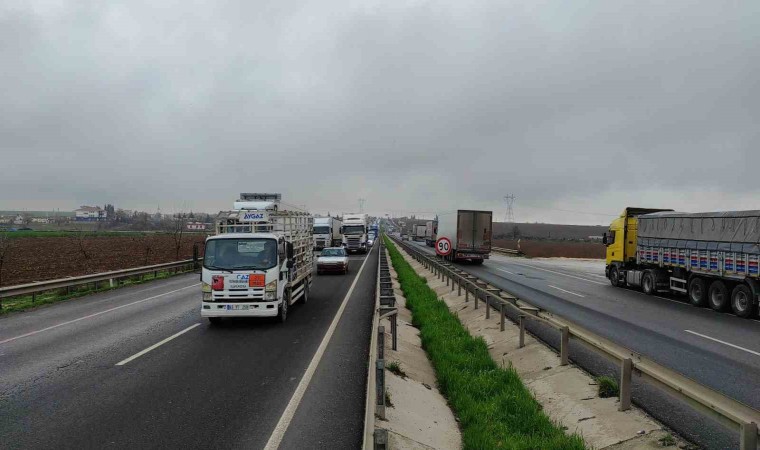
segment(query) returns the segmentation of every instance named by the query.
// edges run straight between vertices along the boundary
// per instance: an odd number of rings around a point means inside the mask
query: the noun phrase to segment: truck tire
[[[287,319],[287,315],[289,306],[289,302],[290,296],[286,295],[282,302],[281,306],[278,309],[278,314],[277,318],[280,323],[285,323]]]
[[[473,260],[473,263],[476,265],[481,265],[485,262],[484,261],[483,259],[476,259],[478,260]]]
[[[211,325],[217,326],[221,324],[222,322],[222,317],[208,317],[208,319]]]
[[[755,312],[755,303],[750,288],[744,284],[738,284],[733,290],[731,297],[731,307],[735,315],[744,318],[751,317]]]
[[[609,278],[612,286],[617,287],[621,286],[620,285],[620,276],[619,269],[616,267],[612,267],[610,270],[610,276]]]
[[[653,295],[656,293],[655,280],[654,274],[650,271],[646,271],[643,275],[641,283],[642,291],[647,295]]]
[[[300,303],[305,304],[308,302],[309,292],[309,286],[307,282],[305,281],[304,280],[305,285],[304,289],[303,294],[300,300]]]
[[[716,311],[722,311],[726,310],[730,302],[729,292],[725,284],[721,280],[716,280],[711,283],[708,294],[708,301],[710,308]]]
[[[688,295],[690,303],[695,306],[705,306],[707,298],[707,293],[706,284],[703,278],[697,277],[693,277],[688,284]]]

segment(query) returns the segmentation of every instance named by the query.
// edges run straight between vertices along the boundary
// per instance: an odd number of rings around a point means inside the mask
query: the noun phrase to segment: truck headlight
[[[212,288],[210,284],[203,282],[202,284],[201,291],[204,293],[210,293],[212,292]]]
[[[207,302],[213,301],[212,294],[211,292],[203,292],[202,295],[202,301]]]
[[[265,295],[264,299],[267,300],[276,300],[277,296],[277,280],[274,280],[266,284],[265,291]]]

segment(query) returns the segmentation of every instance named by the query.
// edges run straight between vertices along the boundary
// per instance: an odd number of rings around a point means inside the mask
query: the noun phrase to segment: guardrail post
[[[379,428],[374,431],[374,450],[388,450],[388,432],[384,429]]]
[[[397,351],[397,320],[398,314],[393,314],[391,317],[391,323],[392,345],[392,350]]]
[[[756,423],[751,422],[740,425],[740,450],[756,450],[758,441],[757,437],[758,433],[758,427]]]
[[[519,327],[520,331],[519,338],[519,348],[523,348],[525,345],[525,324],[526,316],[520,313],[519,318]]]
[[[446,286],[449,286],[450,277],[447,271],[445,274],[444,272],[444,276],[446,280]]]
[[[486,318],[487,320],[490,319],[490,294],[486,293],[485,298]]]
[[[505,316],[504,303],[500,303],[500,309],[499,307],[500,315],[500,331],[505,331]]]
[[[469,302],[469,284],[465,284],[465,301],[466,303]]]
[[[619,393],[619,411],[628,411],[631,407],[631,382],[633,363],[631,358],[622,359],[621,368],[621,373]]]
[[[378,326],[378,358],[376,362],[376,415],[383,420],[386,420],[385,409],[386,406],[385,401],[385,380],[384,373],[385,369],[384,362],[384,326]]]
[[[478,309],[479,297],[477,287],[476,285],[473,291],[474,305],[474,309]]]
[[[561,357],[560,365],[564,366],[568,365],[569,359],[569,327],[564,325],[561,329],[561,349],[560,359]]]
[[[461,274],[458,278],[457,284],[458,288],[458,296],[461,296],[462,281]]]

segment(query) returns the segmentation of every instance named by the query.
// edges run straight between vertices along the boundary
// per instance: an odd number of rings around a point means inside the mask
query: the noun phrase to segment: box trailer
[[[451,253],[444,258],[453,261],[470,261],[477,264],[482,264],[484,260],[489,258],[492,244],[492,211],[459,210],[454,213],[444,213],[438,214],[437,239],[446,238],[451,242]]]

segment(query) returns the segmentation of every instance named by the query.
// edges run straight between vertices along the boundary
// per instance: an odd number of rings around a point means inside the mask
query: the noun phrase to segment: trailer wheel
[[[705,282],[702,278],[698,277],[694,277],[689,281],[688,288],[688,292],[690,303],[695,306],[704,306],[706,302],[707,297],[706,286]]]
[[[309,291],[309,287],[308,282],[304,281],[305,285],[304,286],[304,290],[301,298],[300,301],[302,304],[306,304],[308,301]]]
[[[642,281],[642,291],[647,295],[652,295],[656,293],[655,286],[655,280],[653,275],[651,271],[646,271],[643,276]]]
[[[708,293],[708,300],[710,308],[716,311],[724,311],[729,306],[729,292],[726,286],[722,281],[717,280],[712,282]]]
[[[619,287],[620,285],[620,276],[619,269],[616,267],[612,267],[610,271],[610,281],[613,287]]]
[[[752,298],[751,290],[744,284],[739,284],[733,290],[731,298],[731,307],[735,315],[745,318],[752,316],[755,310],[755,304]]]

